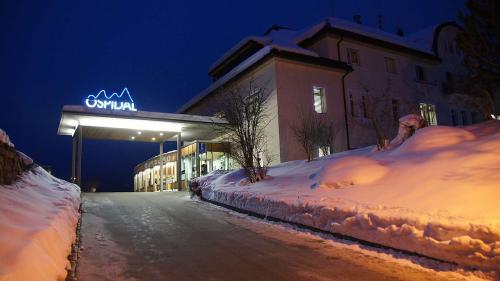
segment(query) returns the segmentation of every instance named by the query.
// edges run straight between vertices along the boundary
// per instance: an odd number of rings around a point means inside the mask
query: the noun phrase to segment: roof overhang
[[[176,113],[181,113],[185,112],[197,104],[206,97],[212,94],[219,88],[244,75],[257,67],[273,58],[279,58],[324,67],[343,72],[348,72],[352,71],[352,67],[347,63],[322,57],[316,57],[285,50],[281,50],[272,46],[266,46],[260,50],[219,79],[214,82],[207,88],[195,96],[180,108]]]
[[[199,139],[209,139],[216,138],[217,134],[214,126],[227,123],[225,120],[214,117],[180,114],[139,111],[121,111],[104,109],[88,108],[83,106],[73,105],[68,105],[63,107],[62,113],[57,134],[73,136],[78,127],[82,127],[83,138],[107,140],[120,140],[152,142],[160,142],[172,140],[180,131],[184,141],[191,141]]]
[[[319,30],[310,36],[299,41],[298,45],[306,48],[312,45],[326,36],[330,34],[341,36],[345,38],[350,38],[354,40],[360,41],[385,48],[390,49],[435,61],[440,61],[439,57],[431,53],[401,45],[379,39],[339,28],[331,26],[330,24],[326,24],[323,28]]]

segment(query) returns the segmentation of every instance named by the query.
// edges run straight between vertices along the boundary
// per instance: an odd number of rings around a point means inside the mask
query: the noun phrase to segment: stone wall
[[[28,168],[24,163],[21,157],[14,148],[15,147],[10,146],[6,143],[0,142],[0,185],[7,185],[13,183],[16,179],[22,172]]]

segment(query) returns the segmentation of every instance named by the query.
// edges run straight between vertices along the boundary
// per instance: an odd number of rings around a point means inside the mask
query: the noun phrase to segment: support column
[[[181,169],[181,146],[182,146],[181,141],[181,133],[180,131],[177,135],[177,148],[176,155],[177,153],[176,165],[176,169],[177,185],[177,189],[180,191],[182,189],[182,185],[181,176],[182,176]]]
[[[77,144],[77,133],[76,131],[73,135],[72,140],[72,153],[71,172],[71,182],[74,183],[76,182],[76,160],[77,154],[76,156]]]
[[[82,155],[82,149],[83,133],[83,129],[80,125],[77,130],[78,134],[78,139],[77,158],[78,159],[77,166],[77,177],[76,184],[81,187],[81,175]]]
[[[160,178],[160,192],[162,192],[164,191],[163,180],[163,155],[162,157],[163,151],[163,142],[160,142],[160,158],[159,156],[160,164],[160,174],[159,172]]]
[[[195,142],[196,145],[195,150],[195,162],[196,168],[195,173],[195,177],[199,177],[201,173],[201,168],[200,166],[201,162],[199,158],[199,147],[200,143],[199,142]]]

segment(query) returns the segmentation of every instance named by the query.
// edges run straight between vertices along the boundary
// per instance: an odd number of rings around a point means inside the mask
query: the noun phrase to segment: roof
[[[393,33],[365,25],[342,19],[329,17],[324,20],[320,23],[310,28],[298,38],[296,38],[297,42],[299,43],[311,37],[323,28],[327,26],[340,30],[346,31],[393,44],[429,54],[434,55],[432,51],[432,44],[427,44],[424,42],[409,40],[410,35],[406,36],[399,36]]]
[[[299,52],[294,49],[272,44],[264,47],[255,53],[233,68],[219,79],[215,81],[209,86],[191,99],[180,108],[176,113],[182,113],[190,108],[222,86],[257,64],[263,62],[267,59],[273,57],[278,57],[311,63],[322,66],[330,67],[345,71],[349,71],[353,69],[347,64],[339,61],[321,57],[317,55],[310,55],[309,53]]]
[[[300,46],[301,43],[311,38],[326,27],[329,27],[353,33],[408,48],[431,55],[435,55],[432,45],[432,41],[436,27],[440,26],[443,24],[436,25],[431,27],[403,37],[386,31],[350,21],[338,18],[328,17],[318,23],[300,30],[291,30],[286,28],[276,29],[269,29],[264,36],[250,36],[241,40],[224,54],[210,67],[209,72],[213,71],[214,69],[233,55],[236,51],[249,42],[255,42],[263,46],[272,45],[282,48],[288,49],[298,53],[307,54],[313,56],[317,56],[317,54]],[[430,40],[423,40],[423,38],[428,39]]]
[[[225,53],[210,67],[209,72],[211,75],[220,68],[226,67],[226,72],[211,85],[193,98],[180,108],[177,112],[183,112],[198,102],[213,91],[256,63],[260,61],[273,51],[296,55],[302,57],[309,57],[317,62],[321,57],[313,51],[306,48],[308,42],[312,41],[317,36],[323,32],[335,32],[353,36],[358,39],[380,44],[389,47],[395,47],[403,51],[409,52],[413,54],[423,56],[429,59],[439,60],[436,52],[435,43],[437,34],[442,26],[448,24],[455,24],[450,22],[440,24],[403,37],[386,31],[350,21],[332,17],[328,17],[318,23],[299,30],[292,30],[288,28],[283,28],[275,25],[266,31],[263,36],[250,36],[243,39]],[[248,54],[234,65],[227,64],[231,59],[240,55],[239,51],[250,44],[255,44],[254,49]],[[336,66],[342,67],[340,63]]]
[[[452,21],[450,21],[437,24],[433,25],[416,32],[408,35],[407,39],[413,43],[425,46],[436,55],[439,55],[437,51],[437,42],[438,42],[437,38],[442,29],[447,26],[453,26],[459,29],[463,29],[457,23]]]

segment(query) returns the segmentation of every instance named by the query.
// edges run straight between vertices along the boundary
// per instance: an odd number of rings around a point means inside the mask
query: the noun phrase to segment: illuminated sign
[[[107,95],[105,90],[101,90],[95,95],[90,95],[85,99],[85,103],[87,107],[91,108],[95,108],[116,110],[120,110],[137,111],[134,104],[133,100],[127,88],[124,88],[120,94],[116,93],[113,93],[109,96]]]

